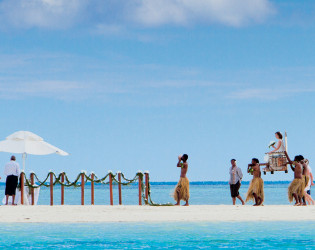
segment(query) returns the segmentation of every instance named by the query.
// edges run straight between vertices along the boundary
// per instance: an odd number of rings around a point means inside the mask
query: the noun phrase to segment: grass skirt
[[[179,191],[179,196],[180,200],[188,201],[190,196],[189,193],[189,181],[187,177],[183,178],[181,177],[178,183],[175,188],[174,193],[174,198],[176,202],[178,199],[178,193]]]
[[[263,178],[253,178],[253,179],[250,183],[250,185],[248,189],[246,200],[246,202],[250,200],[254,201],[255,203],[255,198],[253,194],[255,193],[256,195],[262,199],[262,203],[264,200],[264,183],[262,179]]]
[[[295,178],[291,183],[288,188],[288,197],[290,204],[293,200],[293,194],[295,193],[301,197],[303,196],[304,188],[305,178],[299,179]]]

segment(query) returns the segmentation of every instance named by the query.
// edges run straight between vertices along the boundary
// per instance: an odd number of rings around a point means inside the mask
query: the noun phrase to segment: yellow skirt
[[[250,200],[255,201],[254,193],[263,200],[262,201],[263,203],[264,199],[264,183],[262,179],[263,178],[253,178],[248,189],[246,200],[247,203]]]
[[[290,204],[293,200],[293,195],[295,192],[298,196],[302,197],[303,196],[304,188],[305,178],[299,179],[295,178],[291,183],[288,188],[288,197]]]
[[[174,195],[173,195],[176,202],[178,199],[178,193],[179,195],[180,200],[188,201],[190,196],[189,193],[189,181],[187,177],[183,178],[184,177],[181,177],[178,183],[175,188],[174,193]]]

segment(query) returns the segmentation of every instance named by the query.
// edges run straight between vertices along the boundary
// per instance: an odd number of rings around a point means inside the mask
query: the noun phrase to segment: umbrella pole
[[[22,154],[23,166],[23,171],[25,171],[25,167],[26,157],[27,157],[26,153],[24,153]]]

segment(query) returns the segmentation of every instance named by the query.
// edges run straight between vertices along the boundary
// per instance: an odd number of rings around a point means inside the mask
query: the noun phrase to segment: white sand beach
[[[0,221],[3,222],[50,223],[74,223],[97,222],[183,222],[200,222],[204,221],[209,222],[232,221],[305,221],[310,220],[315,221],[315,206],[297,207],[286,205],[270,205],[260,207],[223,205],[194,205],[187,207],[161,207],[139,206],[86,206],[67,205],[63,206],[0,206]]]

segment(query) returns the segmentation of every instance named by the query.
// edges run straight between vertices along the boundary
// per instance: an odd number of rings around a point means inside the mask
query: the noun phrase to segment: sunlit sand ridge
[[[173,221],[184,222],[197,222],[206,221],[210,222],[229,221],[309,221],[307,220],[315,221],[315,206],[297,207],[286,205],[268,205],[260,207],[244,206],[210,205],[194,205],[187,207],[161,207],[139,206],[68,206],[18,206],[14,207],[10,206],[0,206],[0,222],[49,222],[47,223],[80,222],[169,222]]]

